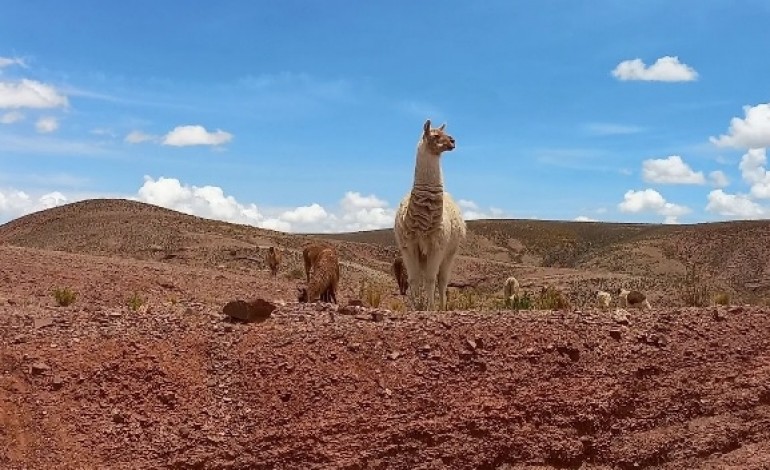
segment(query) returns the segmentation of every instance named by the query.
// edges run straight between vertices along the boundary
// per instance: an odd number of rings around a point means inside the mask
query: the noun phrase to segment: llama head
[[[426,120],[423,131],[422,140],[422,144],[431,154],[439,155],[445,151],[452,151],[455,147],[455,139],[445,131],[446,123],[437,128],[431,128],[431,124],[430,120]]]
[[[308,291],[306,287],[301,285],[297,287],[297,296],[298,302],[303,303],[307,303],[308,301]]]

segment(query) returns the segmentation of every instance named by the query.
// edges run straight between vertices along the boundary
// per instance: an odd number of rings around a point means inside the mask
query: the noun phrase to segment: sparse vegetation
[[[721,291],[723,292],[718,292],[714,295],[713,299],[713,303],[716,305],[724,305],[722,306],[730,305],[730,296],[727,292]]]
[[[132,296],[127,299],[126,304],[131,311],[136,312],[144,305],[145,301],[137,292],[134,292]]]
[[[561,291],[552,286],[548,286],[541,289],[535,299],[534,306],[536,310],[561,310],[570,308],[570,304],[568,300]]]
[[[359,288],[359,297],[367,306],[376,308],[380,306],[386,290],[386,288],[381,284],[365,279],[361,281]]]
[[[74,303],[77,297],[77,293],[68,287],[62,288],[53,288],[53,294],[54,298],[58,306],[66,307]]]
[[[524,292],[515,296],[512,300],[510,304],[510,309],[515,310],[530,310],[534,307],[534,302],[529,293]]]
[[[286,275],[287,278],[291,280],[299,280],[305,278],[305,274],[302,267],[293,267]]]
[[[399,298],[392,298],[388,304],[389,311],[390,310],[394,312],[406,312],[407,308],[404,302],[404,301]]]

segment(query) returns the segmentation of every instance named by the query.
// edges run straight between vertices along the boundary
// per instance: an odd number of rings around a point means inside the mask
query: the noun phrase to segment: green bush
[[[53,295],[55,299],[58,306],[66,306],[70,305],[76,301],[77,293],[70,289],[65,287],[66,288],[55,288],[53,291]]]
[[[129,309],[134,312],[138,311],[143,304],[144,306],[145,300],[137,294],[135,291],[132,296],[127,299],[126,303]]]

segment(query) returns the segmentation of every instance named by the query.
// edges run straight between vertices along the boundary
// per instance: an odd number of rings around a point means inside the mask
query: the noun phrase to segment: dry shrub
[[[75,302],[77,296],[76,292],[67,287],[62,288],[57,288],[53,289],[53,295],[57,305],[65,307],[70,305]]]
[[[713,299],[713,303],[716,305],[721,305],[725,306],[730,305],[730,295],[726,292],[722,291],[715,293]]]
[[[385,294],[386,288],[381,284],[373,282],[367,279],[363,279],[359,287],[359,297],[367,306],[375,308],[379,307]]]
[[[570,308],[569,300],[566,297],[561,291],[549,285],[548,287],[542,288],[535,299],[534,304],[535,308],[539,310],[565,310]]]
[[[398,298],[395,298],[391,299],[388,305],[389,310],[393,311],[394,312],[406,312],[407,310],[406,303],[405,305],[404,301]]]
[[[142,297],[140,297],[138,293],[134,292],[132,296],[127,299],[126,304],[131,311],[136,312],[144,305],[145,301]]]

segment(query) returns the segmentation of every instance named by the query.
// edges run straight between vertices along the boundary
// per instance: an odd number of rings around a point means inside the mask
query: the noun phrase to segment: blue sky
[[[442,157],[446,188],[462,205],[467,219],[488,217],[683,223],[770,217],[770,178],[765,150],[770,144],[770,61],[766,58],[770,36],[770,3],[762,1],[537,1],[309,2],[48,1],[6,0],[0,18],[0,222],[46,207],[93,197],[130,197],[202,216],[295,232],[360,230],[392,226],[394,209],[412,184],[416,144],[425,118],[445,123],[458,148]]]

